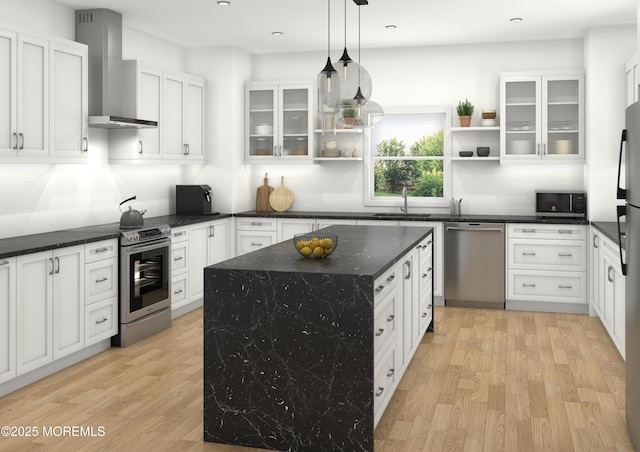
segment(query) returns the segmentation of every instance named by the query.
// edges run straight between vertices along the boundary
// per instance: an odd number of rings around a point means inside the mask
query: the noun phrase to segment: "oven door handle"
[[[132,245],[133,246],[124,247],[124,249],[128,255],[132,254],[151,250],[155,250],[164,247],[168,247],[171,242],[169,238],[168,240],[164,240],[158,241],[148,244]]]

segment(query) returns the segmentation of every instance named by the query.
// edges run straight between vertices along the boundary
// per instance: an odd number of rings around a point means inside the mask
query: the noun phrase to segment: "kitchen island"
[[[428,228],[369,226],[332,226],[323,230],[338,234],[339,242],[334,254],[322,259],[304,258],[296,252],[292,243],[287,241],[205,268],[204,330],[204,441],[279,450],[310,451],[373,451],[373,429],[427,327],[432,326],[432,230]]]

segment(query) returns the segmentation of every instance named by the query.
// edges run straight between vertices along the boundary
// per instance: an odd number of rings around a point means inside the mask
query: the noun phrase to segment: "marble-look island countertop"
[[[374,412],[373,407],[374,341],[374,281],[432,232],[430,228],[367,226],[331,226],[322,230],[336,233],[340,241],[332,256],[322,259],[304,258],[298,254],[290,240],[205,268],[204,328],[204,441],[286,451],[373,451]]]

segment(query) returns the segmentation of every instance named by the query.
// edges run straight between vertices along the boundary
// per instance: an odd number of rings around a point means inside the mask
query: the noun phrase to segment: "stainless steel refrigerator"
[[[622,134],[618,171],[618,189],[617,197],[626,201],[625,205],[617,207],[618,231],[621,247],[620,251],[622,272],[625,276],[625,315],[626,329],[625,336],[626,400],[626,421],[631,440],[636,450],[640,450],[640,383],[640,324],[640,103],[635,103],[626,109],[626,127]],[[621,217],[626,217],[625,227],[626,231],[622,233],[620,222]],[[624,183],[621,185],[621,169],[624,161]]]

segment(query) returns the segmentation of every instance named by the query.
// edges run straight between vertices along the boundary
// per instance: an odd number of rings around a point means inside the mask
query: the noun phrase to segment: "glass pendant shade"
[[[382,106],[376,102],[369,100],[366,105],[362,107],[361,112],[361,119],[364,126],[373,127],[377,126],[381,123],[384,118],[384,110]]]
[[[326,65],[318,75],[318,81],[319,99],[322,105],[324,105],[330,108],[339,108],[341,101],[341,82],[338,71],[336,71],[331,62],[330,56],[329,58],[328,56]]]
[[[341,90],[341,100],[343,104],[355,98],[358,92],[358,88],[360,88],[362,96],[366,99],[370,99],[372,92],[372,79],[368,72],[364,67],[353,61],[347,64],[346,79],[345,76],[345,72],[341,66],[338,70],[338,77],[340,78]]]

